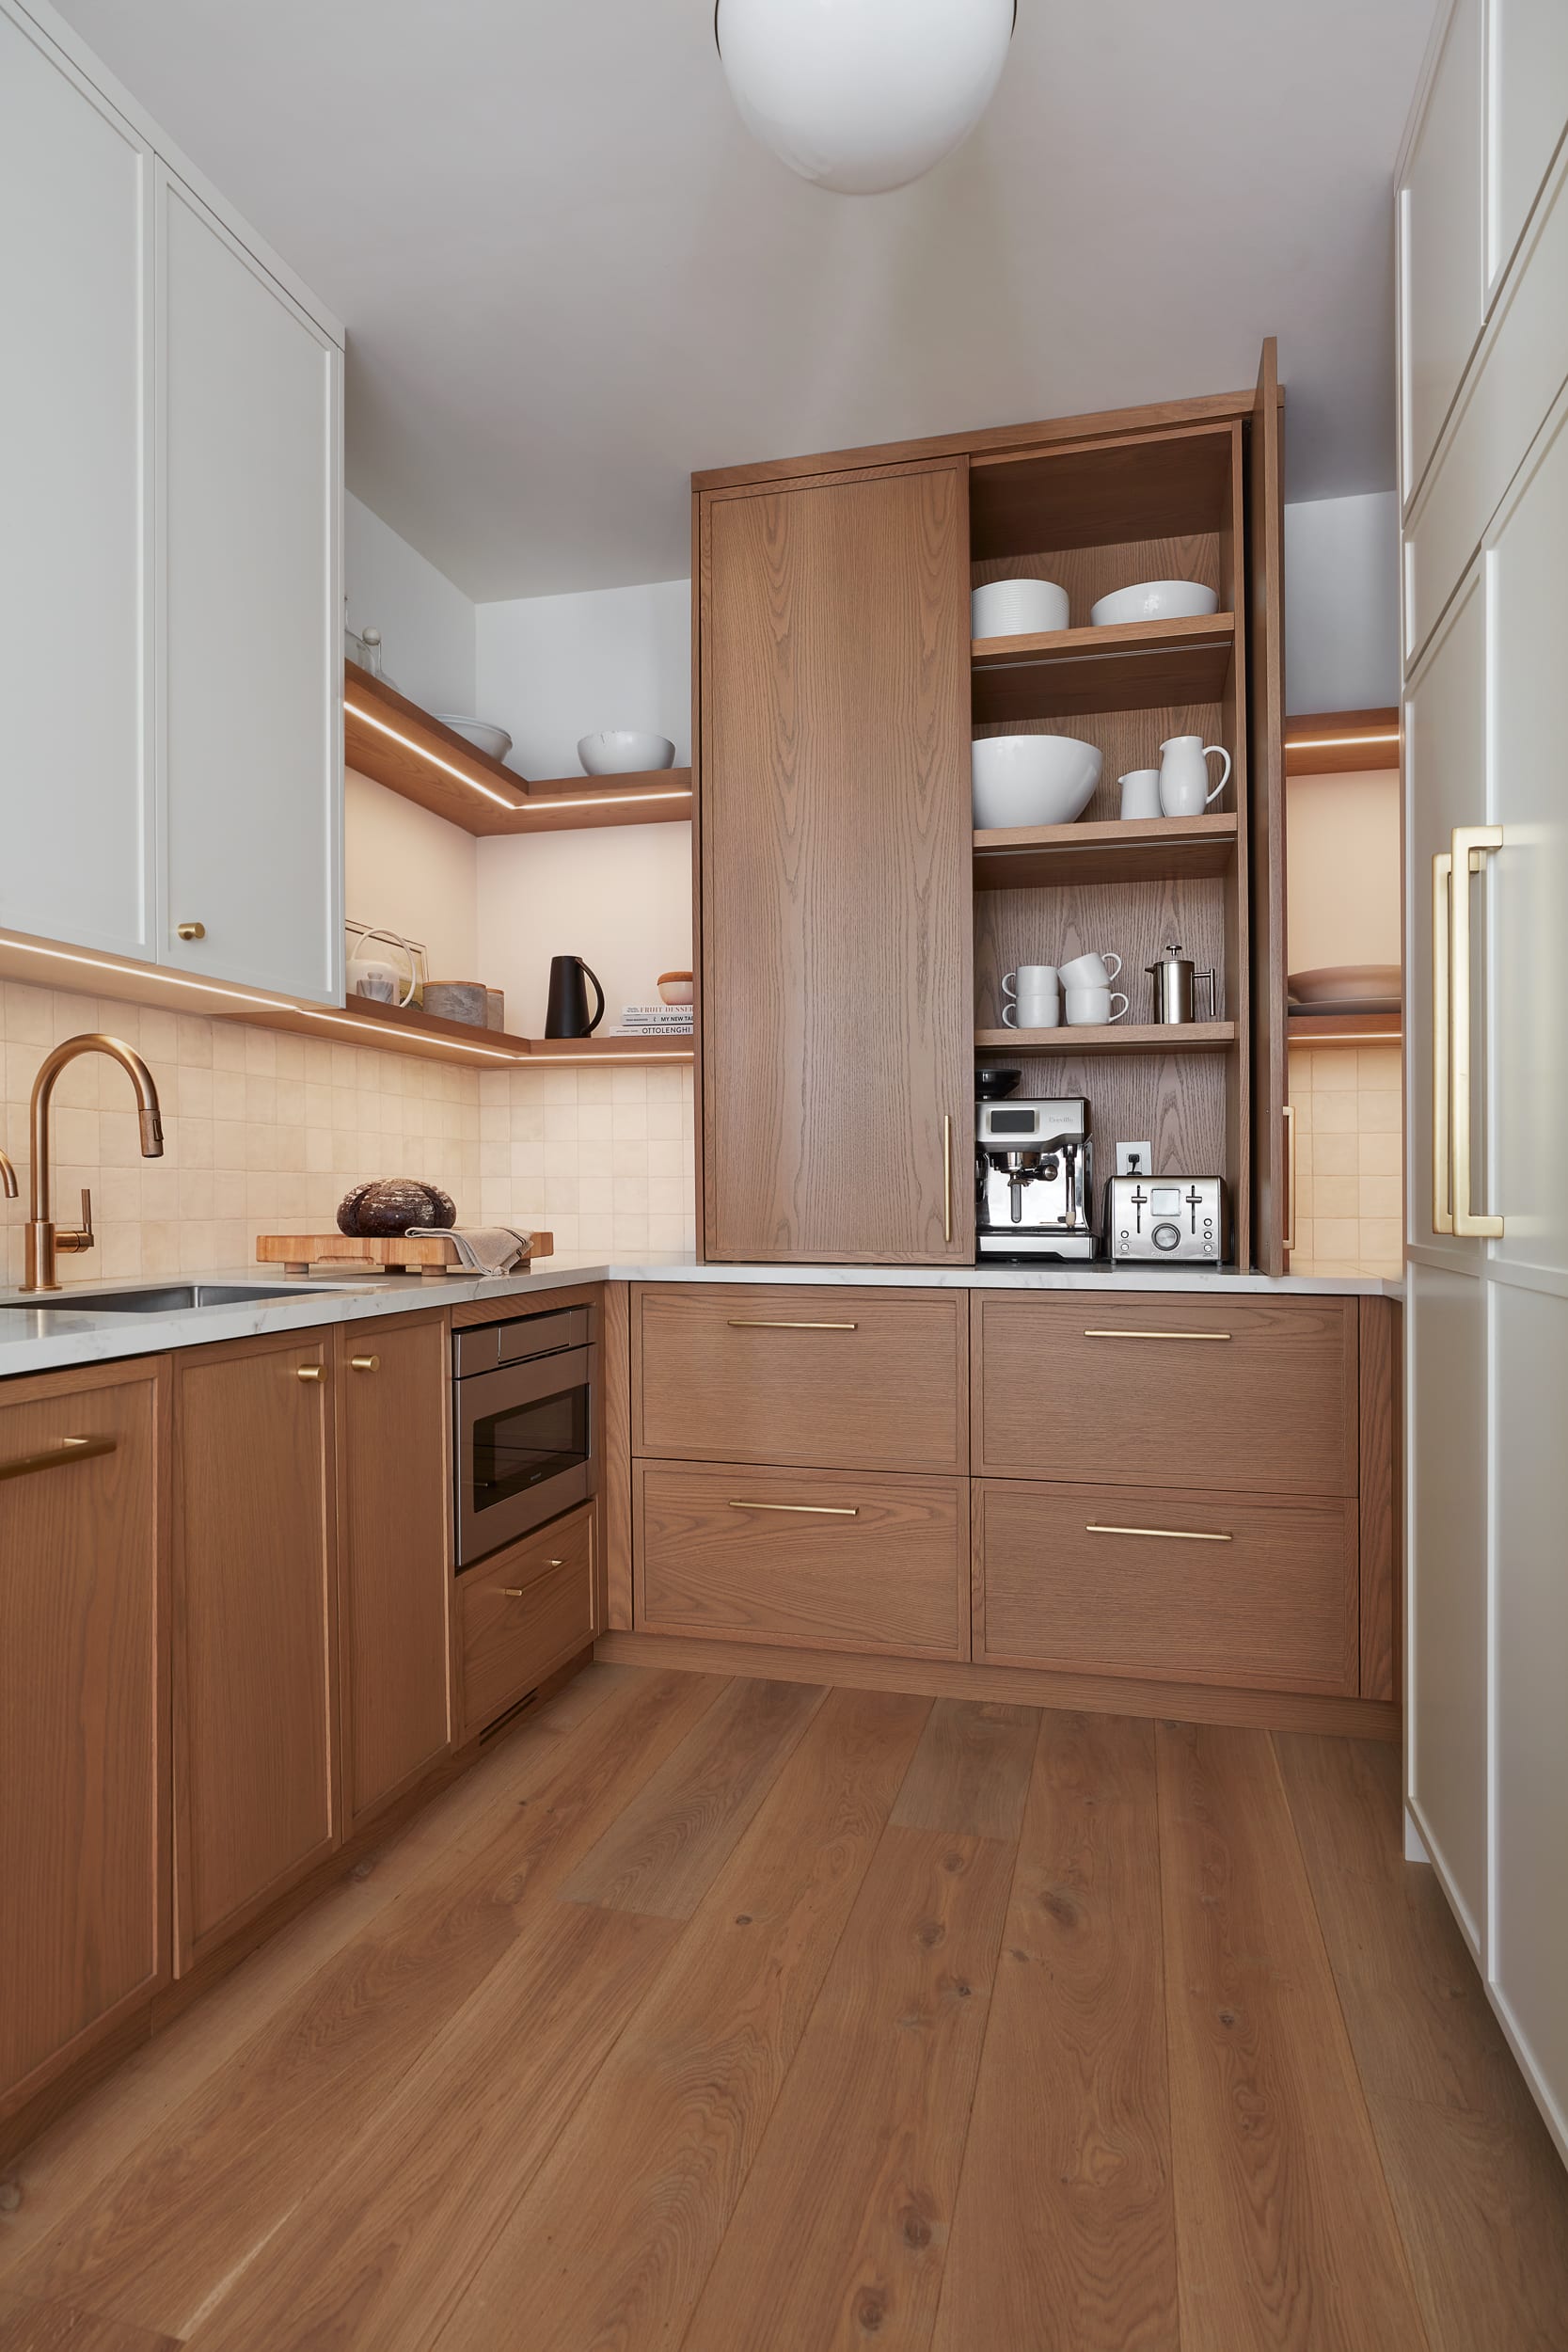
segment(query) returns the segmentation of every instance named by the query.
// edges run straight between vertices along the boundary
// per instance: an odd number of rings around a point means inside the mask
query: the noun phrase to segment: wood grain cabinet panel
[[[641,1462],[636,1467],[636,1617],[638,1629],[848,1651],[952,1659],[969,1657],[966,1541],[969,1507],[968,1482],[765,1467]]]
[[[427,1314],[341,1327],[336,1336],[339,1383],[340,1604],[341,1619],[344,1809],[348,1828],[411,1782],[448,1747],[450,1738],[449,1611],[451,1486],[448,1462],[450,1343],[443,1316]]]
[[[0,2114],[8,2113],[100,2039],[166,1978],[168,1965],[165,1360],[143,1361],[6,1384],[0,1409]]]
[[[1250,1296],[1223,1301],[1182,1294],[1024,1295],[980,1292],[973,1295],[973,1466],[976,1475],[1085,1481],[1132,1487],[1178,1487],[1274,1495],[1354,1496],[1358,1485],[1357,1330],[1355,1299]]]
[[[457,1588],[464,1739],[474,1737],[590,1645],[598,1629],[594,1547],[594,1509],[590,1502],[462,1574]]]
[[[985,1481],[974,1487],[975,1658],[1054,1669],[1338,1695],[1354,1695],[1359,1679],[1355,1500],[1299,1500],[1197,1492]]]
[[[312,1330],[190,1352],[175,1359],[175,1799],[177,1972],[182,1970],[331,1850],[340,1838],[337,1766],[333,1332]]]
[[[776,1286],[649,1285],[637,1291],[634,1327],[634,1452],[668,1459],[720,1460],[960,1474],[968,1468],[967,1301],[962,1294]]]
[[[699,507],[703,1146],[705,1253],[718,1261],[972,1263],[972,849],[969,547],[966,461],[705,496]]]

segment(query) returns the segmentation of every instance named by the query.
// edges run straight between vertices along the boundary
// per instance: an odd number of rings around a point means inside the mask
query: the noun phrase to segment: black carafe
[[[605,1009],[604,993],[595,974],[576,955],[558,955],[551,960],[545,1035],[550,1039],[589,1037],[603,1019]],[[592,1019],[588,1017],[586,980],[592,981],[598,1004]]]

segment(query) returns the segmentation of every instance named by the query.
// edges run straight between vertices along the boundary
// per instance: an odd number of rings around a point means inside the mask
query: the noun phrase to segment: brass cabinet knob
[[[356,1371],[372,1373],[379,1371],[380,1365],[379,1356],[374,1354],[351,1357],[351,1367]]]
[[[499,1588],[503,1597],[517,1598],[526,1597],[526,1588],[514,1588],[505,1587]]]
[[[308,1364],[295,1367],[296,1376],[303,1383],[321,1383],[326,1377],[324,1366]]]
[[[177,925],[177,935],[181,940],[188,942],[201,940],[206,936],[205,926],[200,922],[189,922]]]

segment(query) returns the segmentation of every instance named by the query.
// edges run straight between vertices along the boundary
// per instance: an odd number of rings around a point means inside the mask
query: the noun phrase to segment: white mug
[[[1061,996],[1053,991],[1048,993],[1022,996],[1004,1006],[1002,1019],[1005,1028],[1034,1029],[1053,1028],[1061,1025]]]
[[[1130,1000],[1125,993],[1100,987],[1069,989],[1066,1001],[1068,1025],[1106,1025],[1124,1017],[1130,1007]],[[1119,1004],[1120,1011],[1112,1011],[1113,1003]]]
[[[1118,955],[1109,951],[1104,955],[1086,953],[1061,966],[1059,975],[1062,985],[1069,990],[1103,989],[1119,977],[1122,961]]]
[[[1160,795],[1160,770],[1147,769],[1128,772],[1117,778],[1121,787],[1120,816],[1122,819],[1157,819],[1162,814]]]
[[[1232,765],[1229,753],[1219,746],[1205,746],[1198,735],[1170,739],[1162,744],[1159,792],[1160,807],[1166,817],[1196,816],[1219,796],[1230,777]],[[1206,760],[1211,755],[1218,755],[1224,763],[1219,782],[1210,791]]]
[[[1009,999],[1055,993],[1058,986],[1058,974],[1055,967],[1041,965],[1021,965],[1015,972],[1005,975],[1002,985],[1004,996]]]

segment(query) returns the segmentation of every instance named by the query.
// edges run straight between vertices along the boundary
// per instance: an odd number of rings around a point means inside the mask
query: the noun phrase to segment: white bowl
[[[584,771],[592,775],[610,775],[667,769],[673,765],[675,746],[671,740],[654,733],[626,730],[610,730],[588,735],[578,740],[578,754]]]
[[[476,748],[498,760],[503,760],[512,748],[513,739],[505,729],[466,716],[451,714],[434,714],[441,724],[460,735]]]
[[[1100,598],[1091,608],[1091,625],[1097,627],[1211,615],[1218,610],[1218,593],[1192,580],[1160,580],[1137,584]]]
[[[1040,578],[1018,578],[990,582],[972,591],[972,637],[978,639],[1063,631],[1070,625],[1068,592],[1055,583]]]
[[[1081,816],[1095,793],[1102,772],[1102,754],[1094,746],[1064,735],[1031,733],[979,738],[973,741],[973,796],[974,827],[981,831],[1069,823]]]

